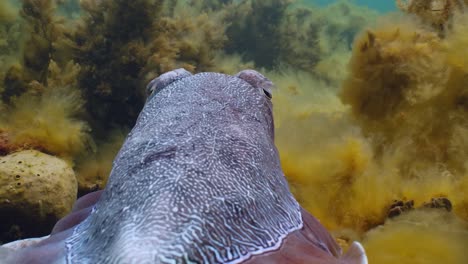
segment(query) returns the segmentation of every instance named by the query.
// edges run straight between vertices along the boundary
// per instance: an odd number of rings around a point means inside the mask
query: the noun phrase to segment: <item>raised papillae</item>
[[[291,193],[281,168],[278,153],[274,143],[274,128],[272,112],[272,82],[256,71],[246,70],[232,76],[216,73],[202,73],[193,75],[182,68],[162,75],[152,81],[147,88],[149,97],[136,123],[114,161],[112,172],[105,190],[89,194],[78,200],[72,213],[57,223],[51,235],[43,239],[14,242],[1,248],[0,255],[9,263],[367,263],[364,252],[358,243],[353,244],[347,254],[342,255],[339,247],[320,223],[300,206]]]

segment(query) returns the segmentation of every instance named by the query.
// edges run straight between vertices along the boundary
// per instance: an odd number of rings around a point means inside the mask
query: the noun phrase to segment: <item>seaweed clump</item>
[[[381,27],[375,31],[369,31],[356,41],[353,57],[350,64],[350,75],[345,82],[342,94],[343,101],[352,106],[352,111],[366,135],[372,137],[377,153],[388,151],[389,145],[398,147],[398,155],[409,155],[401,160],[401,171],[409,177],[424,177],[428,172],[428,164],[445,164],[439,169],[451,175],[458,175],[465,170],[464,159],[455,154],[468,147],[464,145],[460,130],[465,131],[468,127],[466,119],[467,109],[460,103],[466,99],[465,90],[466,83],[463,74],[466,70],[451,63],[447,59],[452,52],[460,53],[460,51],[447,48],[453,40],[461,37],[452,34],[453,30],[447,31],[447,39],[441,39],[436,32],[426,29],[421,25],[407,21],[390,27]],[[454,30],[465,26],[454,24]],[[466,58],[468,54],[459,54]],[[416,154],[418,159],[413,158]]]
[[[25,29],[25,40],[23,44],[21,65],[19,70],[8,71],[15,75],[20,75],[24,86],[32,81],[36,81],[47,86],[49,63],[53,60],[63,66],[70,60],[71,50],[71,46],[70,33],[64,25],[65,21],[62,17],[56,15],[57,7],[56,1],[52,0],[22,0],[20,13]],[[6,90],[3,96],[5,101],[10,96],[17,96],[29,89],[26,87],[18,87],[16,86],[10,87],[6,84]],[[9,79],[8,74],[5,78]]]
[[[465,5],[468,4],[468,1],[464,0],[401,0],[397,0],[397,6],[402,10],[408,13],[413,14],[417,16],[422,19],[424,23],[430,25],[437,30],[442,33],[447,25],[449,21],[453,16],[455,12],[463,11]]]
[[[54,14],[58,5],[53,0],[23,0],[20,10],[22,35],[19,46],[24,48],[19,50],[20,60],[12,65],[7,71],[3,79],[4,88],[1,95],[4,103],[1,115],[0,126],[5,151],[13,151],[23,149],[36,149],[70,159],[85,148],[85,141],[87,141],[87,125],[78,117],[81,113],[82,98],[77,87],[76,78],[80,67],[68,59],[70,46],[69,31],[63,26],[64,20]]]
[[[10,152],[15,150],[28,149],[36,149],[72,161],[74,157],[86,149],[90,140],[88,126],[80,117],[83,110],[83,100],[79,91],[76,87],[76,77],[80,67],[71,61],[64,69],[60,69],[58,65],[53,61],[51,61],[49,67],[48,81],[49,85],[47,87],[34,80],[30,85],[39,93],[39,95],[29,91],[20,96],[13,98],[11,103],[6,107],[6,111],[2,113],[0,121],[0,127],[4,132],[4,141]]]
[[[23,64],[25,73],[28,77],[28,80],[35,80],[47,86],[47,73],[53,50],[53,43],[58,37],[57,30],[58,30],[56,17],[53,14],[55,10],[56,6],[54,1],[46,0],[23,0],[21,11],[21,15],[28,25],[29,37],[25,44],[25,52],[23,58]]]
[[[244,61],[253,61],[257,67],[264,67],[270,69],[279,62],[279,56],[281,49],[280,43],[281,33],[279,30],[282,20],[286,13],[287,9],[291,5],[291,0],[250,0],[245,1],[234,8],[226,19],[230,25],[226,31],[229,41],[226,45],[225,50],[228,54],[236,53],[242,54]]]
[[[283,77],[275,82],[280,88],[275,98],[276,138],[281,155],[282,166],[292,187],[293,192],[303,206],[338,234],[357,240],[368,231],[385,222],[394,200],[413,201],[415,209],[435,197],[442,197],[451,201],[454,215],[468,221],[466,189],[468,185],[466,156],[468,130],[466,101],[467,52],[467,14],[459,11],[451,19],[451,24],[442,35],[429,24],[424,24],[420,19],[405,14],[387,17],[388,21],[383,21],[360,34],[354,42],[347,72],[337,100],[334,93],[338,90],[336,83],[309,75],[309,78],[299,78],[296,83]],[[322,64],[328,58],[323,55],[316,65]]]
[[[171,10],[165,10],[164,14],[154,25],[153,31],[155,35],[149,47],[151,55],[146,68],[146,72],[153,76],[179,67],[183,67],[192,72],[210,71],[216,67],[215,60],[216,55],[221,52],[227,40],[225,34],[226,25],[223,21],[226,11],[224,10],[212,10],[201,5],[183,0],[178,0]]]
[[[174,1],[169,4],[162,0],[158,1],[139,0],[135,1],[106,1],[81,1],[84,17],[75,36],[75,42],[78,49],[76,60],[82,68],[79,77],[79,84],[88,100],[86,106],[95,135],[102,138],[112,129],[132,126],[145,101],[144,87],[150,78],[176,67],[185,67],[193,71],[202,71],[209,67],[213,58],[212,52],[222,46],[224,37],[223,28],[215,19],[209,19],[208,14],[193,11],[186,1]]]
[[[10,80],[17,79],[21,76],[17,75],[18,66],[11,67],[18,64],[18,57],[22,50],[22,46],[24,35],[22,32],[24,28],[21,23],[17,8],[6,1],[2,1],[0,4],[0,81],[0,95],[3,95],[6,86],[9,82],[6,78],[8,75]],[[8,71],[12,71],[12,73],[8,73]]]
[[[77,47],[76,62],[80,64],[79,85],[82,89],[87,100],[86,105],[87,111],[95,122],[106,121],[102,126],[92,124],[96,134],[98,129],[105,131],[111,127],[131,124],[136,117],[144,101],[144,93],[137,88],[143,86],[140,73],[146,62],[148,55],[145,46],[150,40],[153,17],[157,17],[161,13],[162,1],[151,2],[146,0],[128,1],[118,0],[120,1],[81,1],[84,18],[75,35],[75,42]]]
[[[467,115],[466,76],[468,68],[464,58],[468,57],[466,50],[460,48],[468,43],[465,32],[468,16],[461,12],[452,15],[453,24],[441,34],[431,26],[411,17],[389,17],[393,22],[383,23],[375,28],[362,33],[355,41],[349,67],[349,73],[343,84],[340,96],[342,102],[350,107],[350,129],[355,126],[355,132],[340,131],[353,145],[342,145],[342,152],[349,146],[354,146],[339,164],[329,167],[343,168],[336,173],[325,174],[316,183],[326,186],[327,197],[332,197],[330,201],[339,201],[341,206],[334,211],[330,223],[364,232],[384,222],[392,199],[414,200],[415,207],[434,197],[442,197],[452,202],[454,214],[467,221],[467,196],[460,191],[468,185],[466,158],[468,128]],[[344,210],[353,200],[360,205],[352,205],[352,210]],[[363,209],[363,204],[370,208]]]
[[[57,6],[54,0],[23,0],[20,11],[21,18],[20,31],[22,35],[20,39],[22,41],[16,46],[21,48],[16,50],[20,53],[21,58],[18,62],[13,64],[6,72],[4,79],[4,89],[2,92],[2,101],[9,102],[10,98],[18,96],[35,88],[29,84],[36,82],[47,87],[49,64],[53,60],[61,66],[65,66],[70,59],[70,45],[69,32],[64,26],[64,19],[55,15]]]
[[[339,81],[345,74],[345,66],[348,60],[354,38],[357,33],[376,18],[376,12],[363,7],[359,7],[352,4],[347,1],[339,1],[323,8],[312,8],[308,6],[294,5],[290,8],[284,18],[280,28],[281,36],[279,40],[281,43],[280,63],[284,65],[312,73],[317,77],[331,81]]]
[[[225,7],[233,11],[225,16],[225,20],[229,25],[226,30],[227,40],[224,50],[228,55],[241,56],[244,62],[253,62],[255,67],[264,68],[268,70],[279,70],[289,67],[314,74],[318,77],[332,81],[339,81],[345,70],[336,70],[337,65],[345,65],[350,53],[351,46],[355,35],[364,26],[375,19],[377,13],[366,8],[358,7],[346,1],[339,1],[324,8],[314,7],[297,3],[287,0],[277,0],[261,1],[251,0],[232,4]]]

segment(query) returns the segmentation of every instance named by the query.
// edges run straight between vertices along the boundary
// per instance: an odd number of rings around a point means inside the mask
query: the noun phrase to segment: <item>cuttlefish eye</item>
[[[151,95],[156,91],[160,90],[165,87],[176,81],[181,79],[192,75],[191,73],[186,70],[182,68],[180,68],[175,70],[167,72],[154,79],[148,84],[146,88],[146,92],[147,96]]]
[[[244,70],[236,74],[235,76],[245,81],[254,87],[262,89],[265,95],[270,99],[272,99],[272,89],[274,85],[270,80],[257,71],[248,69],[249,70]]]
[[[272,94],[268,91],[264,89],[263,90],[265,95],[270,99],[272,99]]]

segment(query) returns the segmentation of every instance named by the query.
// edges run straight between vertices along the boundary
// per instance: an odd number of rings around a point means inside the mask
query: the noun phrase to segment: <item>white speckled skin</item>
[[[274,144],[274,131],[271,102],[261,87],[255,87],[238,77],[214,73],[200,73],[177,80],[153,92],[115,160],[108,184],[102,196],[87,219],[78,225],[65,243],[67,263],[239,263],[254,255],[278,248],[286,235],[303,227],[300,206],[291,194],[281,169],[278,154]]]

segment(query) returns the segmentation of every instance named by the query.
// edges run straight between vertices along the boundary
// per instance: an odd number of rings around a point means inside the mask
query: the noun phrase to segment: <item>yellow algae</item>
[[[440,209],[425,209],[411,212],[393,220],[389,220],[382,226],[376,228],[368,233],[364,239],[364,243],[370,263],[387,264],[385,263],[418,264],[445,263],[460,264],[465,263],[468,256],[466,249],[466,245],[468,245],[468,225],[452,214]]]
[[[293,187],[294,193],[304,207],[322,221],[325,225],[334,230],[350,228],[359,232],[363,232],[383,222],[386,217],[386,210],[392,200],[398,198],[396,190],[399,185],[397,179],[389,176],[381,175],[375,165],[372,152],[368,144],[362,137],[344,132],[336,132],[343,129],[343,121],[311,116],[304,122],[296,121],[293,126],[289,123],[284,124],[289,132],[278,130],[278,146],[280,150],[283,168],[289,180]],[[309,137],[308,140],[292,139],[299,136]],[[281,137],[287,137],[291,140],[282,140]],[[308,153],[305,149],[311,149]],[[299,132],[300,128],[305,130]]]
[[[395,130],[388,127],[379,127],[387,125],[399,126],[406,109],[417,103],[423,103],[436,96],[440,93],[447,81],[448,77],[441,41],[435,33],[425,30],[423,26],[416,23],[411,20],[400,18],[399,24],[393,23],[384,25],[374,32],[370,30],[358,37],[354,45],[353,56],[350,62],[350,73],[344,84],[342,92],[343,102],[351,105],[354,114],[365,123],[362,124],[364,129],[378,129],[382,131],[387,131],[389,135]]]
[[[77,175],[78,187],[79,193],[87,193],[99,189],[103,189],[107,182],[108,177],[112,168],[112,162],[121,147],[127,133],[123,131],[117,130],[109,133],[109,139],[104,142],[98,142],[93,152],[84,155],[78,158],[75,170]]]
[[[87,126],[83,123],[73,119],[74,103],[76,95],[67,94],[68,91],[58,91],[55,93],[47,93],[41,98],[30,97],[26,95],[15,101],[15,107],[10,111],[6,122],[3,124],[8,132],[9,130],[12,143],[20,148],[35,148],[67,158],[71,158],[75,154],[84,149],[84,138],[86,138],[86,130]]]
[[[385,209],[393,199],[391,186],[396,187],[398,182],[384,183],[392,179],[380,176],[374,164],[372,149],[357,127],[351,123],[345,108],[337,98],[335,89],[307,74],[295,74],[289,73],[285,75],[270,75],[278,88],[273,97],[275,107],[276,143],[279,149],[283,168],[292,186],[294,193],[303,206],[315,215],[326,225],[334,229],[348,227],[363,231],[374,225],[381,223],[385,218]]]
[[[347,75],[337,98],[339,82],[322,82],[312,75],[302,79],[290,74],[282,78],[270,75],[279,88],[274,96],[277,129],[276,140],[281,156],[282,165],[294,193],[303,206],[318,218],[339,237],[358,238],[375,227],[385,222],[390,206],[394,200],[413,200],[416,208],[435,197],[447,197],[452,201],[455,215],[467,222],[467,168],[468,130],[466,100],[466,69],[463,29],[466,25],[464,21],[465,14],[459,14],[452,27],[445,32],[445,37],[441,37],[437,32],[414,19],[403,16],[393,16],[361,34],[355,41]],[[404,236],[411,237],[419,235],[402,229],[400,243],[404,244]],[[423,252],[414,251],[412,260],[423,256]],[[446,241],[458,242],[455,237],[449,237]],[[335,99],[340,98],[345,105]]]
[[[12,105],[8,107],[6,111],[2,113],[2,118],[0,121],[0,127],[7,132],[11,144],[16,146],[19,149],[37,149],[60,156],[67,159],[71,160],[73,156],[85,150],[87,140],[89,139],[87,132],[88,126],[82,121],[76,119],[76,115],[78,115],[82,109],[83,102],[80,93],[73,86],[76,82],[77,66],[71,63],[63,70],[58,69],[56,64],[52,61],[50,65],[49,87],[45,87],[39,83],[35,82],[30,83],[30,92],[26,93],[19,97],[13,99]]]
[[[278,89],[274,91],[273,101],[275,105],[275,122],[277,127],[285,120],[297,115],[301,116],[308,113],[314,113],[321,112],[333,114],[342,112],[345,108],[336,96],[336,92],[337,88],[323,80],[317,79],[309,73],[301,71],[295,71],[291,68],[286,68],[279,72],[266,72],[267,76],[272,80]]]

